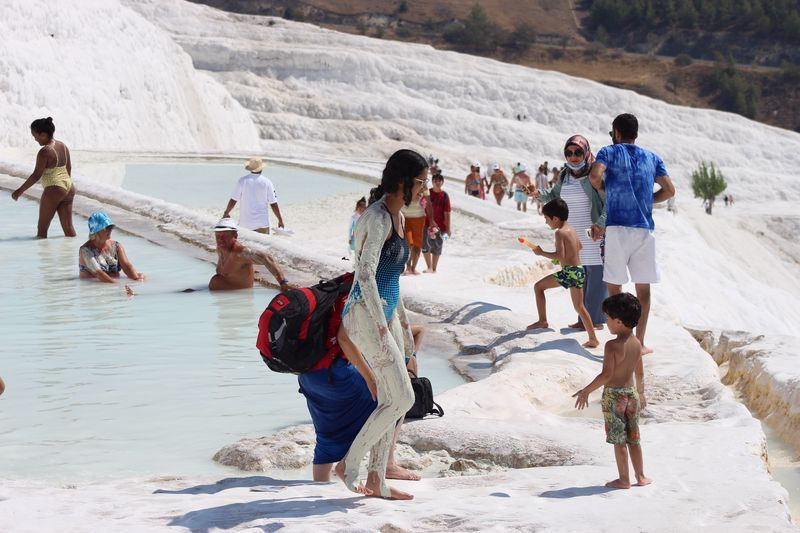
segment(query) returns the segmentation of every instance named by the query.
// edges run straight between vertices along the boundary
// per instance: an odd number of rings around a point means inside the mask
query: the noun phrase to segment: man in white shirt
[[[222,218],[230,218],[230,213],[238,201],[240,205],[240,213],[239,226],[243,228],[266,234],[270,234],[270,217],[267,205],[271,208],[277,218],[279,228],[283,228],[284,226],[277,201],[277,197],[272,182],[261,174],[266,165],[260,157],[249,160],[245,167],[251,173],[240,178],[235,187]]]

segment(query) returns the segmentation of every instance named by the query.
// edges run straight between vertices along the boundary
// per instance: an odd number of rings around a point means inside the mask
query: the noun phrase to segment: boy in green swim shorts
[[[542,209],[546,224],[555,231],[555,252],[545,252],[538,246],[532,247],[533,253],[556,261],[563,267],[560,271],[552,275],[545,276],[534,285],[538,315],[538,321],[529,325],[527,329],[549,328],[546,316],[546,305],[545,290],[561,286],[569,290],[574,309],[578,313],[590,339],[582,346],[592,348],[599,346],[591,318],[583,302],[583,288],[585,281],[585,269],[580,264],[580,250],[582,246],[578,236],[572,227],[567,221],[569,214],[569,209],[565,201],[559,197],[544,205]]]
[[[615,457],[618,470],[618,478],[605,484],[607,487],[625,489],[631,488],[628,464],[629,453],[638,487],[652,483],[644,474],[638,422],[640,411],[647,405],[644,391],[641,343],[633,334],[633,329],[638,323],[641,313],[641,306],[637,298],[626,292],[608,297],[601,306],[610,332],[618,336],[605,344],[603,367],[601,372],[588,386],[572,395],[577,398],[575,406],[580,410],[588,406],[588,395],[603,384],[604,388],[601,402],[605,423],[606,441],[614,446]]]

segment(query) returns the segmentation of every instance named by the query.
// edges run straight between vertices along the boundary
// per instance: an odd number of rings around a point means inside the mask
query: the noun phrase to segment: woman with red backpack
[[[342,345],[352,342],[359,348],[366,362],[365,377],[368,387],[377,393],[378,405],[363,425],[345,457],[336,467],[336,472],[350,490],[364,494],[394,499],[413,499],[412,495],[389,487],[386,483],[386,468],[396,424],[414,403],[414,395],[406,370],[405,358],[412,356],[414,349],[413,337],[400,294],[399,280],[409,256],[409,246],[405,239],[401,209],[419,195],[428,180],[428,164],[420,154],[410,150],[400,150],[390,157],[385,167],[380,185],[371,191],[370,204],[356,226],[355,281],[343,311],[343,321],[339,336]],[[358,478],[360,465],[368,451],[370,455],[366,484],[360,484]]]

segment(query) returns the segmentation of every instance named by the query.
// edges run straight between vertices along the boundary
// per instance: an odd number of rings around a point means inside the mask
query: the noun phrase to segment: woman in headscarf
[[[586,273],[586,283],[584,287],[584,304],[588,311],[596,329],[601,329],[604,319],[601,307],[603,301],[607,296],[607,290],[603,278],[603,262],[601,254],[601,239],[605,229],[604,195],[593,188],[588,178],[594,159],[588,140],[580,135],[574,135],[566,141],[564,148],[565,166],[558,176],[552,188],[546,191],[537,190],[534,194],[542,204],[559,197],[567,203],[569,210],[569,221],[579,236],[582,246],[580,258]],[[569,327],[583,330],[584,327],[579,317],[577,322]]]

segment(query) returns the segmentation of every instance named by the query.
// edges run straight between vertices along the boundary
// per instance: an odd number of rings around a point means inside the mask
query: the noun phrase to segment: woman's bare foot
[[[361,483],[355,484],[351,487],[346,478],[346,464],[344,459],[338,462],[334,470],[335,475],[343,481],[349,490],[367,496],[373,496],[373,491],[368,488]]]
[[[599,346],[599,341],[595,338],[596,339],[591,339],[581,345],[584,347],[587,348],[594,348],[598,346]]]
[[[636,486],[645,486],[650,484],[653,482],[652,479],[650,479],[644,476],[640,476],[636,475],[637,482]]]
[[[367,478],[367,482],[364,488],[370,493],[366,495],[394,500],[411,500],[415,497],[412,494],[390,487],[384,485],[383,490],[381,490],[381,483],[377,474],[373,472],[370,472]]]
[[[631,487],[630,482],[626,482],[619,479],[614,480],[609,482],[605,484],[606,487],[618,489],[630,489]]]
[[[421,479],[421,476],[397,465],[391,465],[387,466],[386,473],[386,479],[404,480],[408,480],[417,481]]]
[[[645,355],[653,353],[654,350],[653,349],[648,347],[643,344],[642,343],[641,354],[641,355]]]
[[[568,325],[567,327],[571,329],[576,329],[582,331],[586,330],[585,329],[582,323],[580,321],[573,324]]]
[[[531,324],[526,327],[527,330],[540,329],[548,328],[549,326],[548,322],[545,320],[540,320]]]

